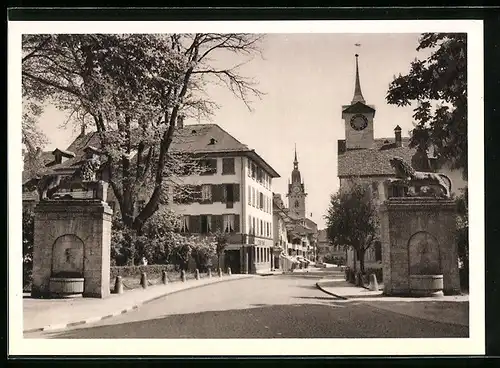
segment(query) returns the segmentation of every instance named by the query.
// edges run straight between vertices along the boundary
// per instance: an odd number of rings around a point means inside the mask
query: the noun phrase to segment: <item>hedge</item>
[[[180,272],[175,265],[170,264],[166,265],[150,265],[128,266],[110,266],[110,279],[112,280],[116,278],[116,276],[129,277],[140,277],[141,273],[146,273],[148,279],[156,279],[162,277],[162,271],[166,271],[170,273],[176,272]]]

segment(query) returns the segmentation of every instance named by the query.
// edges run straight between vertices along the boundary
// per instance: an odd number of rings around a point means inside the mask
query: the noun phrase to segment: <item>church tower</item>
[[[288,207],[291,213],[301,218],[306,218],[306,209],[305,200],[307,195],[304,184],[301,178],[301,174],[298,168],[297,151],[295,146],[295,153],[292,172],[291,177],[291,183],[289,180],[288,189]]]
[[[367,105],[362,93],[361,88],[358,63],[359,54],[355,54],[356,59],[355,64],[356,70],[354,95],[350,105],[346,105],[342,106],[342,118],[344,121],[345,127],[346,149],[363,149],[372,148],[374,144],[374,130],[373,121],[375,114],[375,106]]]

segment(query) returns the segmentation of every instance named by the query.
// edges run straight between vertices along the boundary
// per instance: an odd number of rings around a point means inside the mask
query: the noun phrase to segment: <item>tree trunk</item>
[[[365,251],[364,249],[360,249],[359,252],[360,270],[360,271],[363,275],[365,271],[364,262]]]

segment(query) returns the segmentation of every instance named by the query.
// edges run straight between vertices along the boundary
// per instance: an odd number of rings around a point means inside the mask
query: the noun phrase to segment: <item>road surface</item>
[[[360,301],[340,301],[318,290],[315,285],[320,277],[304,274],[258,277],[215,284],[173,294],[144,305],[135,311],[88,325],[83,325],[69,330],[27,334],[25,338],[244,338],[415,338],[468,337],[468,327],[454,324],[431,321],[408,316],[385,309],[377,308],[374,302],[367,303]]]

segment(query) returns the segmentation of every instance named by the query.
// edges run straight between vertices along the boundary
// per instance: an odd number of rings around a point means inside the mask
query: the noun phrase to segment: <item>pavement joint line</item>
[[[104,316],[95,317],[91,317],[80,321],[49,325],[41,327],[28,329],[23,331],[23,333],[43,332],[45,331],[62,330],[67,328],[100,321],[104,319],[109,318],[130,312],[131,311],[139,309],[140,306],[150,302],[154,300],[160,299],[169,295],[179,292],[198,288],[210,285],[228,281],[233,281],[237,280],[250,278],[254,276],[253,274],[249,274],[241,277],[230,278],[222,278],[213,282],[205,283],[191,286],[187,288],[179,289],[168,292],[136,304],[130,307],[114,313],[108,314]]]

